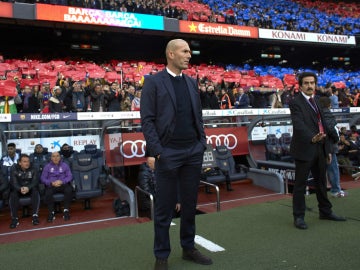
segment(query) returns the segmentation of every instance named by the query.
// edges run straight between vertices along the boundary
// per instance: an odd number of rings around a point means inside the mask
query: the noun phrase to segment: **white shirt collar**
[[[166,67],[167,72],[172,76],[174,77],[181,76],[182,76],[182,73],[179,74],[181,75],[176,75],[176,74]]]

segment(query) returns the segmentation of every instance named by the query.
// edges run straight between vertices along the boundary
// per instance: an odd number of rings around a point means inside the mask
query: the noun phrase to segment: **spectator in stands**
[[[221,91],[220,105],[220,109],[231,109],[232,107],[231,101],[229,96],[225,88],[222,88]]]
[[[31,165],[29,156],[25,154],[21,154],[18,163],[11,168],[10,185],[11,190],[10,195],[9,204],[11,215],[11,221],[10,228],[12,229],[16,228],[19,224],[18,214],[19,202],[20,198],[26,196],[31,196],[32,214],[32,225],[39,225],[39,220],[38,213],[40,204],[39,183],[39,175],[37,170]]]
[[[20,108],[19,112],[24,113],[39,113],[40,109],[40,104],[39,99],[35,96],[31,87],[27,85],[27,86],[24,87],[21,97],[22,101],[21,105],[18,107]]]
[[[346,172],[348,175],[352,175],[352,169],[353,165],[351,160],[349,159],[349,155],[350,143],[347,138],[343,133],[340,133],[339,136],[340,140],[338,143],[338,152],[337,156],[338,162],[341,166],[342,164],[344,168],[341,169],[342,172]]]
[[[124,90],[122,90],[121,93],[122,97],[123,96],[122,100],[120,104],[121,111],[131,111],[131,99],[128,93]]]
[[[340,127],[339,136],[342,135],[345,137],[343,138],[348,138],[349,137],[349,133],[350,133],[347,129],[347,128],[343,126],[344,127]]]
[[[210,84],[207,88],[207,91],[209,95],[209,101],[210,109],[220,109],[220,102],[219,97],[217,93],[219,93],[219,91],[215,89],[214,85]]]
[[[44,148],[41,144],[37,144],[36,146],[35,144],[34,152],[30,154],[30,161],[33,167],[40,173],[42,172],[44,166],[50,161],[50,158],[51,154],[47,151],[47,147],[45,150]]]
[[[191,52],[187,41],[176,39],[168,42],[165,50],[167,62],[166,69],[151,76],[147,76],[144,83],[141,101],[141,114],[142,130],[144,135],[149,156],[156,158],[155,172],[156,180],[156,196],[154,220],[155,231],[154,252],[156,259],[154,270],[168,270],[168,264],[167,260],[170,253],[170,242],[169,229],[172,218],[172,213],[177,201],[177,194],[180,193],[181,205],[181,226],[180,231],[181,245],[183,249],[183,259],[192,261],[196,263],[208,265],[212,264],[212,260],[198,251],[194,246],[195,230],[195,217],[198,191],[203,155],[206,148],[206,142],[201,113],[201,107],[197,82],[188,76],[181,72],[188,68],[188,63],[191,57]],[[175,109],[172,96],[176,96],[176,109]]]
[[[55,218],[54,201],[53,194],[59,192],[64,194],[64,204],[63,217],[65,221],[70,220],[70,206],[73,195],[73,188],[71,184],[72,178],[72,174],[69,165],[61,160],[60,152],[53,152],[51,155],[51,160],[44,168],[41,175],[41,181],[45,186],[45,196],[44,201],[48,207],[48,216],[47,221],[52,223]]]
[[[48,102],[51,96],[50,85],[48,82],[44,82],[41,86],[40,88],[40,92],[42,97],[42,101],[41,99],[42,104],[40,104],[40,107],[43,108],[45,107],[45,103]],[[42,109],[42,112],[44,112],[44,109]],[[48,113],[48,112],[49,111],[45,112]]]
[[[209,94],[208,92],[205,84],[201,84],[199,87],[200,91],[200,97],[202,109],[210,109],[210,99]]]
[[[53,89],[52,95],[49,99],[49,107],[50,113],[59,113],[63,112],[63,100],[61,100],[60,96],[62,92],[62,90],[60,86],[55,86]]]
[[[77,81],[73,83],[73,86],[71,90],[67,92],[67,96],[65,99],[65,106],[70,109],[69,110],[69,111],[76,112],[83,112],[87,111],[88,106],[87,95],[85,91],[81,82],[82,81]]]
[[[349,89],[339,89],[338,96],[340,108],[341,107],[343,108],[350,107],[352,103],[352,99],[351,95],[349,91]]]
[[[249,107],[250,103],[249,97],[247,93],[245,93],[243,88],[239,86],[238,91],[238,95],[236,96],[235,103],[235,108],[238,109],[245,109]],[[248,116],[244,115],[242,116],[237,116],[237,123],[249,122],[248,121]]]
[[[290,103],[294,97],[294,87],[290,87],[290,89],[286,84],[284,87],[283,93],[281,95],[281,102],[284,108],[288,108]]]
[[[246,92],[245,94],[243,87],[239,87],[238,90],[238,94],[235,100],[235,108],[240,109],[248,108],[250,104],[249,99],[249,97]]]
[[[334,88],[331,89],[332,95],[330,97],[331,103],[331,107],[332,109],[336,109],[339,108],[339,104],[340,104],[338,96],[338,89]]]
[[[142,92],[141,90],[138,90],[135,92],[135,96],[131,103],[131,111],[140,111],[141,92]],[[134,119],[133,122],[133,124],[137,125],[140,124],[140,120],[138,119]]]
[[[122,3],[120,8],[119,11],[122,12],[127,12],[127,9],[124,3]],[[111,2],[114,3],[114,1]]]
[[[126,91],[127,91],[127,95],[128,95],[131,101],[132,101],[135,96],[135,93],[136,89],[134,85],[130,84],[129,86],[128,84],[128,87]]]
[[[355,134],[351,133],[350,132],[349,139],[343,142],[345,144],[348,146],[348,156],[350,160],[351,160],[353,165],[360,166],[360,147],[359,145],[356,137]]]
[[[17,107],[22,103],[22,100],[20,96],[18,95],[14,96],[16,97],[10,96],[0,96],[0,113],[5,114],[16,114],[18,111]]]
[[[337,157],[338,151],[338,147],[339,137],[336,125],[337,125],[336,119],[330,110],[331,106],[331,102],[330,98],[324,96],[324,97],[319,98],[319,103],[323,111],[324,115],[325,124],[327,125],[327,137],[330,143],[330,147],[331,161],[327,165],[327,174],[331,187],[330,192],[333,197],[343,197],[348,194],[341,189],[340,182],[340,174]]]
[[[104,92],[100,83],[95,83],[93,88],[94,89],[90,90],[90,95],[91,111],[94,112],[102,112],[106,111],[106,102]]]
[[[60,96],[60,100],[62,100],[63,106],[63,111],[66,112],[70,112],[71,110],[72,95],[71,97],[69,94],[69,93],[72,89],[71,84],[71,79],[69,78],[63,78],[63,79],[59,81],[59,86],[60,86],[62,90]]]
[[[253,108],[265,108],[269,107],[269,96],[271,96],[274,92],[275,91],[270,91],[266,90],[266,91],[255,90],[250,92],[250,102]]]
[[[122,98],[122,96],[120,92],[120,88],[118,83],[116,82],[112,82],[109,88],[104,85],[104,90],[105,98],[107,102],[107,110],[110,111],[119,111],[121,110],[120,105]]]
[[[316,181],[316,188],[315,190],[318,203],[319,213],[319,218],[326,220],[343,221],[347,220],[332,213],[332,205],[327,196],[326,164],[329,152],[326,134],[328,132],[326,128],[324,117],[320,108],[314,98],[315,91],[317,83],[317,77],[315,73],[309,72],[302,72],[298,77],[299,87],[301,91],[290,104],[290,109],[293,126],[293,134],[291,142],[290,152],[295,160],[295,182],[293,190],[293,208],[294,226],[299,229],[308,229],[307,225],[304,220],[305,212],[305,193],[306,185],[310,172]]]
[[[350,128],[350,135],[353,135],[356,139],[357,142],[359,139],[359,131],[356,126],[357,125],[351,125]]]
[[[21,155],[17,152],[15,143],[8,143],[7,146],[7,154],[3,155],[0,161],[1,170],[3,175],[6,179],[10,180],[10,170],[12,166],[18,162],[20,156]]]

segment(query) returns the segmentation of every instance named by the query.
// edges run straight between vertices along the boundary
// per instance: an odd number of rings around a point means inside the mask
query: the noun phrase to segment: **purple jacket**
[[[45,184],[46,186],[50,186],[52,182],[53,182],[57,180],[61,180],[64,182],[62,183],[67,183],[71,181],[73,177],[69,166],[65,162],[61,161],[60,161],[59,165],[56,165],[52,162],[46,164],[42,172],[41,178],[41,182]]]

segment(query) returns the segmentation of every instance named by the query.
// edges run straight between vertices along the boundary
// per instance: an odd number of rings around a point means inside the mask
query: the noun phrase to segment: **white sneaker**
[[[342,190],[338,193],[338,197],[343,197],[348,196],[348,192],[346,192]]]
[[[331,193],[331,196],[336,198],[340,198],[343,197],[348,196],[348,193],[342,190],[339,192]]]
[[[355,178],[356,181],[360,176],[360,172],[358,172],[351,175],[353,176],[351,177]]]

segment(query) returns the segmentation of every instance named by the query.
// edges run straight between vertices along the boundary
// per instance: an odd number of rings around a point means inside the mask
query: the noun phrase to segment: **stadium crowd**
[[[152,62],[138,61],[126,61],[122,62],[114,60],[98,65],[90,62],[60,61],[54,61],[43,63],[38,61],[9,59],[0,64],[0,75],[4,78],[0,82],[0,113],[42,113],[124,111],[139,111],[142,85],[145,76],[149,76],[163,69],[165,64],[156,64]],[[201,65],[192,65],[184,72],[198,80],[203,102],[203,109],[220,109],[253,107],[254,108],[273,108],[286,107],[290,99],[298,90],[296,74],[306,69],[296,69],[273,66],[251,66],[247,64],[243,66],[229,65],[225,67],[203,64]],[[319,91],[331,96],[336,89],[340,107],[358,106],[360,79],[359,72],[351,72],[340,69],[324,69],[313,71],[319,74]],[[247,106],[238,106],[240,94],[246,94],[249,100]]]
[[[345,35],[355,35],[360,34],[360,4],[355,1],[353,3],[333,1],[288,0],[284,1],[277,1],[275,6],[274,1],[258,0],[229,1],[221,0],[205,0],[201,1],[181,0],[163,0],[159,1],[149,0],[38,0],[1,0],[7,2],[42,3],[106,10],[156,15],[183,20],[223,23],[229,24],[240,25],[253,26],[262,28],[295,31]]]
[[[97,65],[92,62],[69,60],[55,60],[44,63],[38,60],[0,59],[0,113],[34,113],[100,111],[120,111],[139,110],[139,102],[143,78],[164,68],[164,65],[141,61],[120,61],[114,60]],[[358,34],[360,30],[360,9],[358,3],[347,3],[298,0],[294,1],[281,1],[274,5],[272,1],[259,1],[249,0],[239,1],[205,0],[201,1],[177,0],[148,1],[144,0],[36,0],[19,0],[14,2],[52,4],[159,15],[186,20],[195,20],[252,26],[274,29],[304,31],[339,34]],[[248,106],[257,108],[287,106],[288,90],[293,92],[297,90],[296,74],[309,69],[305,68],[294,69],[281,66],[241,65],[232,65],[222,66],[202,64],[190,66],[185,72],[198,79],[200,88],[206,99],[209,91],[212,102],[206,101],[203,108],[237,108],[236,99],[240,90],[250,97]],[[330,92],[331,88],[338,89],[340,99],[346,96],[351,97],[351,101],[344,100],[340,101],[341,107],[358,106],[358,94],[360,83],[359,71],[330,68],[324,68],[320,70],[310,70],[317,73],[319,80],[318,85]]]

